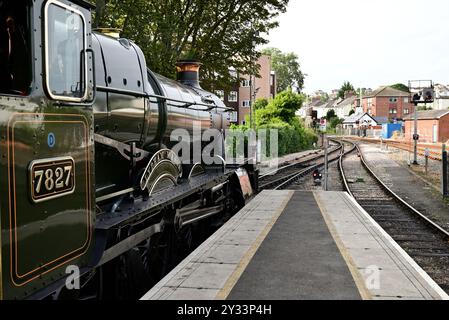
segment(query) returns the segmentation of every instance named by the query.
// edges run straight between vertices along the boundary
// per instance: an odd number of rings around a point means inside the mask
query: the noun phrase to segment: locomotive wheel
[[[171,265],[171,258],[173,254],[174,243],[174,235],[172,230],[166,229],[163,233],[155,235],[139,248],[141,256],[141,260],[145,270],[150,277],[151,285],[155,284],[165,276],[169,272]]]

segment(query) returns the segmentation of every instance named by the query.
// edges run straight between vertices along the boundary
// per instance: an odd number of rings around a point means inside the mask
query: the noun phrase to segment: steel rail
[[[312,171],[321,167],[325,165],[324,162],[323,163],[319,163],[311,166],[297,173],[293,173],[292,175],[288,176],[271,183],[269,184],[274,184],[275,186],[276,182],[277,182],[281,183],[274,189],[276,190],[280,190],[285,187],[289,185],[293,182],[303,177],[307,174],[311,173]],[[334,150],[331,154],[337,152],[337,151],[341,151],[340,155],[336,157],[329,160],[329,163],[339,160],[341,156],[344,152],[344,147],[342,142],[337,140],[330,140],[339,144],[339,147]],[[324,156],[323,154],[320,158]]]
[[[267,177],[269,177],[293,167],[310,162],[314,161],[323,157],[324,157],[324,154],[318,154],[324,150],[317,150],[319,151],[312,152],[297,159],[296,158],[296,162],[288,164],[289,165],[282,166],[269,172],[259,176],[259,179],[262,180]],[[341,150],[342,146],[341,147],[340,142],[332,140],[332,141],[337,143],[339,145],[335,148],[330,150],[328,154],[332,154],[340,150]],[[312,156],[311,159],[307,157]]]
[[[404,200],[396,193],[383,182],[374,172],[368,164],[365,159],[360,149],[359,145],[353,142],[345,141],[351,143],[355,146],[360,157],[362,164],[366,169],[371,176],[381,185],[384,190],[388,193],[398,202],[419,218],[423,220],[428,225],[444,235],[444,236],[449,238],[449,232],[444,229],[436,223],[427,217],[412,206]],[[339,171],[344,177],[344,184],[346,189],[351,196],[355,198],[349,187],[346,177],[344,175],[344,169],[341,163],[341,168],[343,171]],[[346,155],[342,155],[340,162],[342,163],[344,156]]]

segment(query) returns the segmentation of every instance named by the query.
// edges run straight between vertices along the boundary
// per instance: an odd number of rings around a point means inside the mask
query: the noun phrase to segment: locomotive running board
[[[208,171],[204,174],[193,178],[189,181],[154,195],[146,199],[142,198],[132,199],[128,200],[129,203],[124,202],[121,206],[121,212],[107,212],[100,215],[96,225],[96,229],[105,230],[116,227],[137,216],[159,210],[184,198],[200,191],[211,189],[216,186],[225,183],[235,171],[233,170],[227,170],[224,174],[221,170],[212,172]]]
[[[198,192],[209,190],[217,186],[226,182],[235,172],[235,170],[227,170],[224,174],[222,170],[207,170],[205,174],[193,178],[189,181],[150,197],[146,199],[142,198],[134,199],[130,198],[122,203],[120,212],[106,212],[99,216],[95,228],[95,237],[96,239],[93,257],[90,263],[91,266],[96,266],[112,259],[118,255],[125,249],[139,244],[142,240],[141,235],[153,232],[155,230],[143,230],[142,234],[138,233],[131,236],[109,247],[107,245],[109,232],[114,229],[118,229],[131,223],[138,223],[138,221],[146,221],[150,225],[158,225],[162,226],[161,216],[159,216],[160,211],[170,205]]]

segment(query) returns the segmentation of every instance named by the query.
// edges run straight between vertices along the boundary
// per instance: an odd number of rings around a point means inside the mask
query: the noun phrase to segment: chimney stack
[[[199,81],[199,72],[201,65],[200,61],[192,60],[180,60],[176,63],[177,75],[177,81],[183,84],[196,88],[201,89]]]

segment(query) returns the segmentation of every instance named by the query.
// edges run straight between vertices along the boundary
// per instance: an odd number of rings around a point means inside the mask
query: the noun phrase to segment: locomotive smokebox
[[[176,63],[177,75],[177,80],[181,83],[192,87],[201,89],[199,81],[199,72],[201,65],[200,61],[192,60],[180,60]]]

